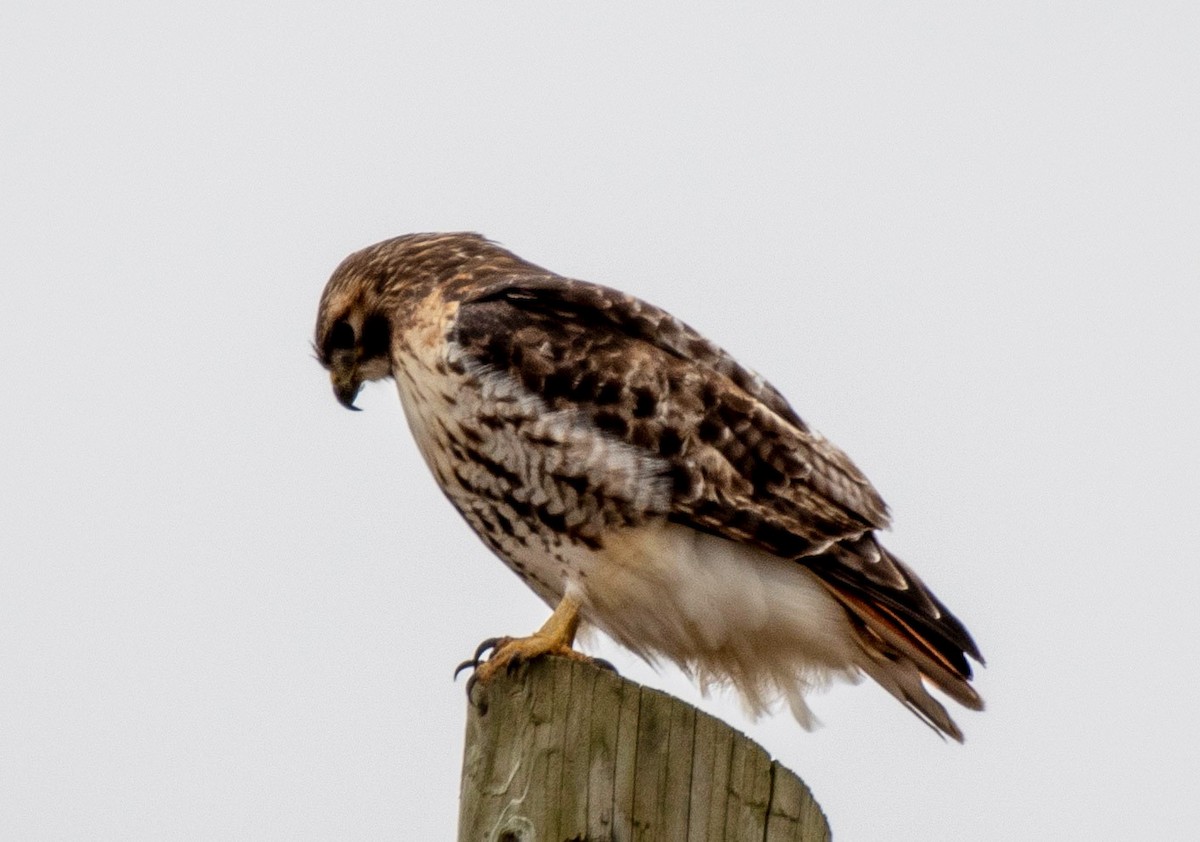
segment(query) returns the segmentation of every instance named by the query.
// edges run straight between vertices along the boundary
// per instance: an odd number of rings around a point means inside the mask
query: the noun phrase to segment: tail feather
[[[927,692],[921,680],[921,673],[913,662],[901,659],[893,660],[876,650],[864,647],[865,659],[858,664],[870,677],[891,694],[922,721],[940,735],[948,736],[961,743],[965,740],[961,731],[943,706]]]
[[[839,547],[827,564],[815,559],[809,564],[827,590],[846,609],[863,655],[859,667],[933,729],[961,742],[964,737],[943,706],[925,689],[928,682],[968,709],[983,710],[984,701],[969,683],[972,674],[967,655],[982,663],[982,656],[965,627],[932,593],[909,568],[870,537],[870,544],[880,552],[871,562],[887,571],[873,570],[870,576],[843,557],[850,552],[856,552],[861,541]]]

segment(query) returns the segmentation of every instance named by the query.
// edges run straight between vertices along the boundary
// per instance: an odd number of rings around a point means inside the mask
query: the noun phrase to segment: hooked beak
[[[351,366],[343,367],[335,365],[330,374],[334,394],[339,403],[346,408],[353,411],[361,410],[353,404],[361,387],[361,382],[357,373],[357,366]]]

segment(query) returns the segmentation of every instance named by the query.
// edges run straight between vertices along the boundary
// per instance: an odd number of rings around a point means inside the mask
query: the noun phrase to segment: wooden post
[[[589,664],[546,657],[474,689],[469,707],[461,792],[458,842],[806,842],[831,839],[828,823],[805,784],[746,737],[721,722],[668,695],[646,688]]]

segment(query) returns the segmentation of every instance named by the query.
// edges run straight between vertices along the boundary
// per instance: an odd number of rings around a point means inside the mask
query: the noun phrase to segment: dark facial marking
[[[363,358],[387,357],[390,352],[390,325],[386,318],[379,314],[372,314],[364,321],[361,339]]]
[[[346,320],[338,320],[333,326],[326,338],[323,350],[327,358],[335,350],[348,350],[353,348],[355,344],[355,335],[352,327]]]

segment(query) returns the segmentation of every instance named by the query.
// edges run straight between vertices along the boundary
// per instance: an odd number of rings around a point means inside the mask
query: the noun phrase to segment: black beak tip
[[[357,386],[352,389],[344,389],[334,388],[336,398],[341,405],[347,409],[353,411],[361,411],[361,408],[354,405],[359,389]]]

